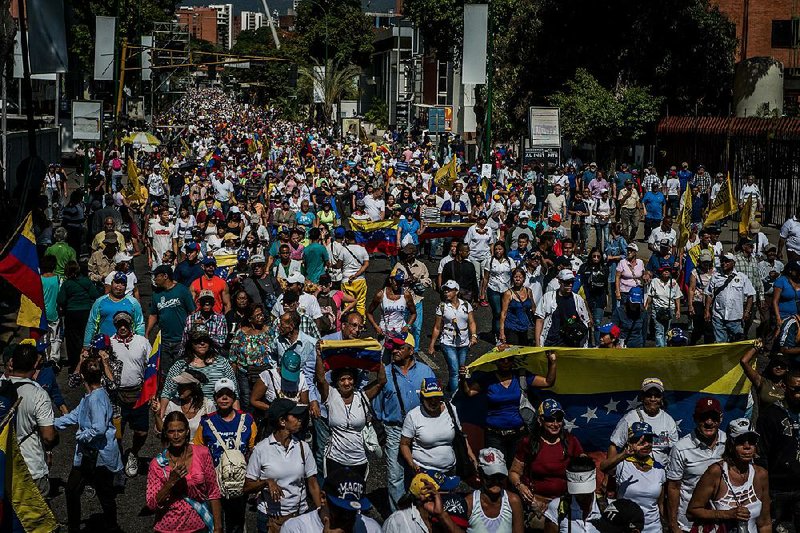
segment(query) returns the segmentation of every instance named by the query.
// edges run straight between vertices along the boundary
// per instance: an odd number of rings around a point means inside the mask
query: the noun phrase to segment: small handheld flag
[[[144,376],[144,380],[139,398],[134,406],[134,410],[146,404],[158,394],[158,373],[160,366],[160,353],[161,333],[159,332],[152,347],[145,371]]]

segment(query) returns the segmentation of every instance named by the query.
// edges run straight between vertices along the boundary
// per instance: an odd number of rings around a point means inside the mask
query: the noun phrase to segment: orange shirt
[[[204,275],[192,282],[190,288],[195,295],[195,303],[199,309],[198,297],[201,291],[206,290],[210,290],[213,292],[215,300],[213,310],[216,313],[223,313],[223,305],[222,294],[228,284],[221,278],[215,275],[210,280]]]

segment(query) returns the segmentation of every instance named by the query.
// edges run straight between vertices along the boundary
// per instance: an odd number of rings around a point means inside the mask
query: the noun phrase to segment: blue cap
[[[238,261],[246,261],[248,260],[250,255],[248,250],[246,249],[242,249],[237,253],[237,257]]]
[[[405,215],[414,215],[414,211],[411,207],[405,209]]]
[[[204,265],[212,265],[210,264],[216,265],[216,260],[214,256],[207,256],[203,258],[202,263]]]
[[[643,304],[643,290],[639,287],[633,287],[629,292],[629,302],[636,304]]]
[[[184,249],[187,252],[198,251],[200,248],[198,243],[193,241],[190,241],[185,244]]]
[[[285,351],[281,360],[281,364],[280,373],[282,378],[290,382],[294,383],[298,382],[302,363],[300,355],[292,349]]]
[[[109,336],[105,334],[96,334],[91,340],[90,347],[99,350],[105,350],[109,349],[111,345]]]
[[[420,390],[420,394],[425,398],[436,397],[443,397],[444,393],[442,388],[437,378],[433,377],[427,377],[423,379]]]
[[[439,487],[439,491],[451,491],[456,489],[460,483],[460,477],[456,476],[448,476],[444,473],[440,471],[428,470],[424,470],[436,483]]]
[[[667,332],[667,342],[668,346],[687,346],[689,342],[689,339],[681,328],[676,327],[671,329]]]
[[[335,238],[339,239],[344,238],[346,231],[344,227],[340,226],[339,226],[335,228],[333,233]]]
[[[654,431],[649,423],[641,421],[635,421],[630,427],[628,431],[628,439],[635,439],[637,440],[645,436],[651,436],[655,435]]]
[[[123,272],[117,271],[114,275],[112,281],[115,283],[127,284],[128,279],[127,274]]]
[[[404,271],[398,269],[392,277],[392,279],[394,279],[397,284],[402,284],[405,282],[406,276]]]
[[[557,413],[565,414],[564,410],[560,403],[556,400],[552,398],[546,398],[540,405],[538,410],[538,414],[545,417],[549,417],[553,416]]]

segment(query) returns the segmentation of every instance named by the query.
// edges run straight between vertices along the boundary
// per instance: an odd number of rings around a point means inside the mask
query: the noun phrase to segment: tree
[[[235,44],[231,50],[233,54],[250,56],[271,57],[283,59],[287,61],[250,61],[250,69],[242,69],[226,68],[222,78],[228,80],[235,77],[238,82],[255,83],[255,88],[252,92],[255,99],[254,103],[266,103],[274,99],[296,97],[296,86],[297,68],[295,60],[298,54],[296,40],[287,34],[281,38],[281,50],[275,48],[269,27],[265,27],[254,30],[245,30],[240,33]]]
[[[360,0],[301,0],[297,7],[296,29],[298,36],[298,50],[302,64],[324,63],[326,59],[330,59],[337,65],[357,64],[363,67],[367,65],[373,49],[373,40],[374,30],[369,19],[362,10]]]
[[[403,15],[413,21],[422,34],[427,48],[437,59],[444,60],[460,59],[463,37],[463,10],[464,0],[405,0],[403,6]]]
[[[351,90],[354,83],[354,79],[358,77],[361,71],[359,67],[352,65],[335,65],[332,60],[325,65],[300,66],[298,70],[299,75],[310,83],[312,87],[321,87],[322,91],[323,105],[322,117],[316,117],[321,122],[329,124],[334,105],[340,102],[344,95]]]
[[[566,82],[566,90],[557,92],[548,98],[549,103],[560,108],[560,118],[562,133],[573,145],[586,142],[599,144],[602,156],[612,155],[604,152],[608,149],[620,148],[640,139],[647,133],[648,129],[658,118],[662,97],[653,96],[646,88],[638,86],[625,86],[613,91],[602,86],[599,81],[585,69],[577,69],[574,78]]]

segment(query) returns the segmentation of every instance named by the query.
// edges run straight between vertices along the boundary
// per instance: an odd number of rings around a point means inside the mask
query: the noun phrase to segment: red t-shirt
[[[223,309],[222,294],[228,284],[221,278],[215,275],[210,280],[204,275],[192,282],[190,287],[198,298],[201,290],[210,290],[213,292],[215,300],[213,310],[216,313],[222,313]],[[195,297],[195,303],[199,308],[199,305]]]
[[[524,474],[521,481],[527,485],[535,494],[549,498],[559,497],[565,494],[567,490],[566,475],[566,469],[570,459],[583,454],[582,445],[572,434],[568,434],[567,441],[567,453],[564,457],[564,447],[561,441],[551,445],[542,440],[538,454],[532,459],[530,437],[524,437],[518,446],[515,458],[521,461],[525,464]]]

